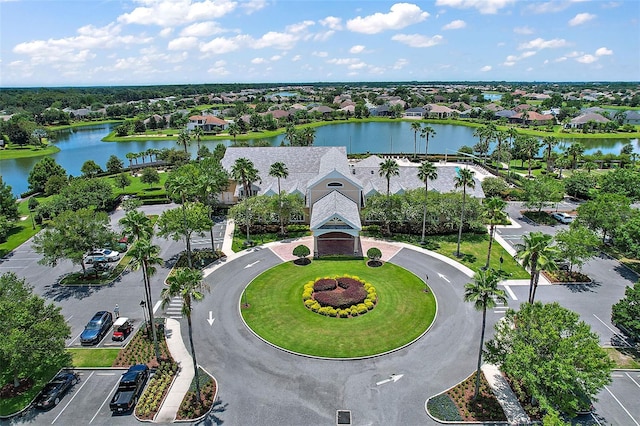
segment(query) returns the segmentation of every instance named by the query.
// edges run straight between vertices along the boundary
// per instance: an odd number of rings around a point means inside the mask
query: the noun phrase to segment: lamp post
[[[502,271],[502,267],[504,260],[503,256],[500,256],[499,263],[500,261],[500,271]]]
[[[250,237],[249,233],[251,216],[251,207],[248,207],[247,210],[247,226],[246,230],[247,236],[247,243],[249,246],[250,242]]]
[[[145,306],[146,308],[146,303],[143,299],[139,304],[143,311],[143,315],[145,324],[147,323],[146,311]]]
[[[428,278],[429,280],[428,274],[425,274],[425,293],[428,293],[429,292],[428,285]]]

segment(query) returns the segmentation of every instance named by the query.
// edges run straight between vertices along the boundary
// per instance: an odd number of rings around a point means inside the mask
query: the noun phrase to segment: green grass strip
[[[320,357],[339,358],[365,357],[393,350],[411,342],[423,334],[435,318],[436,304],[434,294],[424,292],[424,282],[414,274],[398,266],[388,263],[376,268],[369,268],[363,260],[340,259],[336,260],[314,260],[310,265],[300,266],[287,262],[264,272],[249,285],[244,300],[250,307],[242,309],[242,314],[249,327],[262,338],[280,347],[298,353]],[[326,317],[308,310],[303,304],[302,293],[304,284],[317,278],[349,274],[372,284],[376,289],[379,299],[375,308],[363,315],[351,318]]]
[[[67,352],[71,353],[74,367],[84,368],[88,368],[111,367],[120,351],[120,348],[69,348]]]

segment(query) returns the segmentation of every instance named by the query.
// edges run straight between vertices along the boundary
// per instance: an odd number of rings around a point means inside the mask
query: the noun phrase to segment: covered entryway
[[[355,202],[335,190],[314,203],[311,215],[310,227],[314,237],[314,257],[330,255],[343,255],[362,256],[359,234],[361,227],[358,208]]]
[[[317,248],[317,256],[336,255],[350,255],[361,256],[362,251],[361,246],[359,241],[359,237],[341,232],[329,232],[324,234],[317,236],[316,240]]]

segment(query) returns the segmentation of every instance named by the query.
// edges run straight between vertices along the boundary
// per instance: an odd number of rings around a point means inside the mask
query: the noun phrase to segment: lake
[[[93,160],[104,169],[109,156],[116,155],[128,166],[126,154],[130,152],[141,152],[151,148],[159,149],[172,147],[181,148],[175,141],[161,141],[155,140],[119,142],[103,142],[102,139],[118,124],[102,124],[76,128],[55,133],[55,144],[62,150],[51,156],[70,174],[76,176],[81,175],[80,168],[85,161]],[[315,146],[346,146],[348,153],[379,153],[414,154],[414,133],[411,129],[411,123],[401,121],[379,122],[360,122],[351,121],[316,128]],[[477,138],[473,138],[474,128],[462,126],[430,124],[437,134],[429,139],[429,153],[452,154],[464,145],[471,146],[477,143]],[[11,186],[14,194],[18,195],[28,190],[27,177],[34,164],[39,161],[40,157],[0,161],[0,171],[5,182]],[[600,150],[604,153],[612,153],[619,154],[623,145],[630,141],[627,139],[599,139],[595,140],[581,140],[586,148],[586,154]],[[217,143],[232,144],[231,139],[222,141],[206,141],[200,142],[212,150]],[[270,142],[272,146],[278,146],[284,139],[284,134],[271,138],[263,138]],[[425,139],[418,137],[416,150],[420,153],[425,153]],[[194,140],[188,148],[193,158],[198,148]],[[640,152],[638,139],[632,140],[635,152]],[[570,144],[573,140],[567,139],[560,143],[558,149]]]

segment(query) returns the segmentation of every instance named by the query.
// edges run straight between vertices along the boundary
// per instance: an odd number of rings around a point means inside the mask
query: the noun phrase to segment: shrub
[[[379,260],[382,256],[381,250],[375,247],[372,247],[367,250],[367,256],[371,261],[375,261]]]
[[[318,292],[334,290],[339,283],[334,279],[332,278],[326,278],[318,280],[314,283],[313,290],[313,291]]]
[[[302,245],[302,244],[295,247],[292,253],[295,256],[301,259],[308,256],[310,253],[310,249],[305,245]]]

